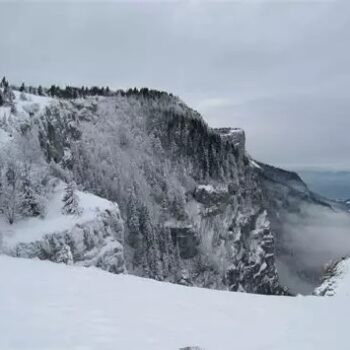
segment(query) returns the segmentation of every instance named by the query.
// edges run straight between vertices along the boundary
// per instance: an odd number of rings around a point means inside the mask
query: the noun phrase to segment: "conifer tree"
[[[144,249],[142,253],[142,263],[145,271],[149,271],[149,275],[156,279],[160,273],[160,265],[159,246],[154,229],[152,226],[148,209],[145,205],[142,205],[140,209],[140,215],[139,219],[140,227],[140,232],[141,232],[144,244]]]
[[[42,207],[40,203],[39,199],[37,195],[33,189],[28,179],[27,178],[23,180],[22,189],[22,196],[21,209],[21,213],[23,216],[34,217],[39,216],[42,212]]]
[[[63,198],[63,202],[64,204],[62,210],[63,214],[68,215],[81,215],[82,211],[80,207],[79,206],[79,199],[76,193],[76,184],[72,179],[67,185],[65,189],[65,194]]]
[[[136,199],[133,193],[130,193],[128,202],[127,207],[127,225],[129,233],[128,238],[128,242],[132,247],[136,249],[140,243],[140,239],[141,239],[140,235],[139,226],[139,215],[137,206]]]
[[[43,90],[41,85],[39,86],[37,91],[39,96],[43,96]]]
[[[19,168],[14,164],[10,164],[3,169],[1,176],[0,201],[0,208],[2,212],[5,216],[10,224],[13,224],[16,218],[20,215],[22,199],[22,193],[20,190],[20,175]]]

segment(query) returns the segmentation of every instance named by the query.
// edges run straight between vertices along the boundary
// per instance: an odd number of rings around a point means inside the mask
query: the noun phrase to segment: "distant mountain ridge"
[[[336,200],[347,200],[350,196],[350,171],[328,171],[320,170],[316,171],[306,170],[300,170],[299,173],[303,179],[308,185],[311,189],[329,198]]]

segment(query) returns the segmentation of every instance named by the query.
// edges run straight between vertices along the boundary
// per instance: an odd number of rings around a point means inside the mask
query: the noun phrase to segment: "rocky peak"
[[[215,128],[214,130],[220,135],[223,140],[226,140],[232,142],[232,144],[238,147],[244,151],[245,147],[246,138],[244,130],[239,128]]]

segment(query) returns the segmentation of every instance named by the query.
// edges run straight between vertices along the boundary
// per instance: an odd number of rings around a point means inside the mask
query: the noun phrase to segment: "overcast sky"
[[[45,3],[12,2],[0,2],[0,74],[6,75],[11,82],[36,84],[107,85],[114,87],[146,86],[173,92],[199,111],[211,126],[243,127],[247,133],[247,148],[256,159],[293,169],[306,168],[337,169],[350,169],[350,6],[345,3],[325,2],[246,1],[241,3],[204,3],[200,1],[156,3]]]

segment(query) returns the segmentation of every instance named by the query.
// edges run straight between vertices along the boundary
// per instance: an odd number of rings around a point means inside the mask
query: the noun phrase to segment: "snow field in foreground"
[[[93,268],[87,268],[0,256],[0,274],[1,278],[0,299],[0,349],[86,350],[90,349],[103,350],[143,350],[152,349],[157,350],[178,349],[185,346],[196,345],[208,350],[234,349],[245,350],[296,350],[349,349],[349,339],[347,322],[350,309],[348,298],[340,296],[332,297],[275,297],[217,291],[180,286],[126,275],[115,275]]]

